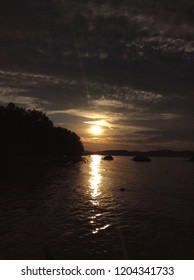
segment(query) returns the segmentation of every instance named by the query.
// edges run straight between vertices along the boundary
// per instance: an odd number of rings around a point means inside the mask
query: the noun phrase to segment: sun
[[[98,135],[102,133],[103,131],[101,127],[97,125],[93,125],[90,129],[90,132],[95,135]]]

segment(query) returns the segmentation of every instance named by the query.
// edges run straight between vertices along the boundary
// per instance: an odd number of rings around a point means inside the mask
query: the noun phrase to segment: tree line
[[[76,133],[61,127],[55,127],[50,119],[42,111],[26,109],[18,107],[13,103],[10,103],[6,106],[0,106],[0,145],[1,157],[8,157],[6,158],[15,157],[52,157],[75,156],[80,156],[84,153],[84,148],[80,138]]]

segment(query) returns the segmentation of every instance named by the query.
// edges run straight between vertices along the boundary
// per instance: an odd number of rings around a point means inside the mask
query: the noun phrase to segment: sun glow
[[[94,125],[90,128],[90,132],[95,135],[99,135],[100,134],[103,132],[103,128],[102,130],[101,126],[97,125]]]

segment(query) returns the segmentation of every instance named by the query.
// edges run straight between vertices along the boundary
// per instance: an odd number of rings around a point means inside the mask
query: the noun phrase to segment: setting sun
[[[97,125],[95,125],[90,128],[90,132],[95,135],[98,135],[102,133],[103,131],[101,127]]]

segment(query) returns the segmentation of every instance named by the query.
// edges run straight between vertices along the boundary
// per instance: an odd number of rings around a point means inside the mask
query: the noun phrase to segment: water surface
[[[26,167],[22,170],[18,167],[15,172],[11,172],[1,180],[0,195],[1,210],[0,215],[0,259],[6,259],[194,259],[194,180],[193,163],[187,162],[181,158],[152,158],[151,162],[144,163],[131,161],[130,157],[114,157],[114,161],[103,161],[100,155],[88,157],[88,163],[81,163],[68,167]]]

